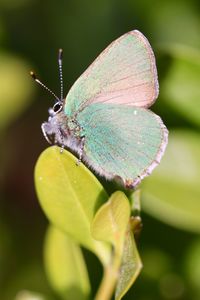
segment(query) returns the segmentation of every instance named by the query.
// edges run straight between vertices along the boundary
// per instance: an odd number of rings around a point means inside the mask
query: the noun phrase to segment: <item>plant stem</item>
[[[95,300],[110,300],[113,294],[115,288],[119,273],[119,270],[121,262],[121,251],[117,252],[114,251],[112,257],[112,263],[108,264],[110,265],[105,266],[104,271],[103,279],[102,280],[99,288],[96,295]]]
[[[96,296],[95,299],[96,300],[110,300],[112,296],[115,286],[117,277],[116,274],[113,274],[113,270],[109,267],[107,267],[104,272],[104,275],[101,283]]]

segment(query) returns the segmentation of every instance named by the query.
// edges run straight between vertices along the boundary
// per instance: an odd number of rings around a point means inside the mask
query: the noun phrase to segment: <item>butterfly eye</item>
[[[62,104],[58,102],[54,104],[56,105],[53,106],[53,109],[54,113],[59,113],[57,112],[61,111],[62,107]]]

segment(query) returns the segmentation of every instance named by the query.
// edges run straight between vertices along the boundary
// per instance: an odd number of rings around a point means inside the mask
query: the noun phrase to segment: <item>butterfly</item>
[[[62,52],[60,48],[58,57],[61,83],[61,97],[59,98],[42,83],[38,80],[33,72],[30,73],[34,79],[53,94],[56,100],[54,106],[50,108],[48,121],[41,124],[42,131],[47,141],[60,145],[62,149],[66,147],[78,155],[78,162],[82,161],[98,174],[109,180],[120,179],[126,188],[135,188],[160,162],[165,150],[168,139],[168,131],[160,117],[148,109],[155,101],[158,96],[159,88],[155,58],[151,46],[143,34],[136,29],[123,35],[111,43],[96,59],[77,80],[71,88],[65,99],[63,97],[62,62]]]

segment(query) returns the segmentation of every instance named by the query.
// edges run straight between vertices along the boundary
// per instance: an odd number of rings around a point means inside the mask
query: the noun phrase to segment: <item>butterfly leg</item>
[[[62,144],[60,150],[61,155],[62,154],[64,149],[64,144]]]
[[[76,163],[77,166],[79,166],[82,160],[82,158],[84,147],[85,137],[83,137],[85,136],[81,137],[80,147],[79,158]]]
[[[60,129],[58,129],[58,133],[60,145],[61,145],[60,149],[60,153],[62,154],[64,149],[64,145],[65,147],[64,143],[64,139],[62,133]]]
[[[46,121],[44,124],[43,122],[41,126],[42,132],[45,138],[49,144],[53,144],[52,143],[48,137],[47,132],[47,130],[45,128],[47,125]]]

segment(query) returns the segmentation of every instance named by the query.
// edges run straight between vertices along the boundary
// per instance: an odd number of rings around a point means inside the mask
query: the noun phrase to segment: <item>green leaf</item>
[[[175,131],[171,131],[169,137],[169,143],[165,154],[160,165],[148,178],[144,180],[142,187],[142,208],[148,213],[162,221],[179,228],[196,232],[200,232],[200,219],[199,215],[200,207],[200,186],[199,182],[200,174],[200,135],[191,131],[177,130]]]
[[[15,299],[13,300],[47,300],[47,298],[40,294],[33,292],[31,292],[27,290],[25,290],[18,292],[18,293]]]
[[[96,214],[93,221],[91,229],[92,234],[95,239],[108,242],[112,244],[116,248],[123,246],[124,239],[130,215],[130,206],[129,202],[127,198],[123,192],[118,191],[114,193],[104,205],[103,204]]]
[[[189,247],[185,256],[184,263],[185,275],[187,279],[187,282],[191,284],[194,289],[198,292],[198,296],[200,296],[200,287],[199,283],[200,273],[200,240],[198,236],[189,246]]]
[[[166,77],[161,87],[162,94],[165,98],[168,104],[170,105],[183,116],[191,122],[197,125],[200,125],[200,107],[199,103],[200,95],[200,51],[181,45],[172,45],[164,50],[171,55],[173,59]]]
[[[188,1],[182,1],[178,2],[172,1],[156,1],[152,2],[146,1],[143,2],[143,9],[142,14],[147,13],[147,22],[148,29],[151,34],[155,36],[155,40],[160,43],[166,43],[168,44],[174,42],[182,43],[198,47],[200,46],[199,35],[200,31],[199,30],[200,26],[199,15],[198,10]],[[155,4],[157,8],[157,12],[155,9]],[[183,27],[184,29],[184,35],[183,32]]]
[[[87,271],[84,260],[80,247],[76,244],[65,234],[56,228],[52,226],[50,226],[47,232],[45,243],[44,252],[45,265],[47,274],[50,282],[55,291],[64,299],[69,300],[73,299],[80,300],[84,300],[89,298],[90,290],[90,285],[88,276]]]
[[[142,250],[142,256],[144,268],[143,271],[143,278],[153,281],[157,283],[161,278],[167,274],[171,273],[173,269],[174,263],[173,259],[170,255],[169,251],[162,249],[161,249],[156,245],[149,245]]]
[[[139,215],[140,215],[141,209],[141,191],[138,187],[136,190],[130,192],[129,197],[129,199],[131,203],[131,209],[132,213],[134,216]]]
[[[133,216],[131,216],[127,229],[124,243],[122,260],[120,268],[120,273],[116,288],[115,295],[115,300],[119,300],[123,297],[133,284],[137,278],[142,268],[142,264],[137,248],[135,241],[134,235],[138,235],[141,230],[141,218],[139,217],[140,211],[140,196],[141,192],[139,188],[136,190],[131,192],[129,196],[131,203],[131,208]]]
[[[32,97],[34,86],[28,74],[29,67],[25,62],[18,58],[12,55],[9,55],[4,53],[0,53],[1,68],[0,69],[0,126],[0,130],[5,128],[11,122],[21,113],[25,110],[30,103]]]
[[[133,233],[129,227],[129,230],[127,231],[124,245],[122,261],[120,269],[120,272],[115,293],[115,298],[116,300],[120,300],[130,288],[133,284],[137,278],[142,268],[142,263],[135,242]]]
[[[36,165],[35,174],[35,178],[36,188],[39,200],[42,207],[49,220],[59,228],[68,234],[79,243],[95,253],[101,260],[104,264],[108,259],[110,250],[104,243],[95,241],[91,236],[90,227],[93,217],[98,209],[107,199],[107,195],[102,186],[92,173],[81,163],[78,167],[76,164],[77,158],[67,151],[64,150],[62,154],[60,152],[60,147],[54,146],[46,149],[40,156]]]
[[[116,284],[117,283],[115,299],[119,300],[128,290],[134,282],[140,271],[142,266],[141,262],[129,224],[130,214],[130,204],[124,193],[117,191],[110,198],[108,202],[101,207],[95,216],[92,226],[92,233],[95,239],[106,241],[112,244],[114,248],[113,254],[110,265],[107,268],[104,273],[104,277],[102,283],[95,299],[108,299],[111,295]]]

